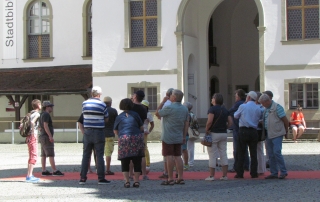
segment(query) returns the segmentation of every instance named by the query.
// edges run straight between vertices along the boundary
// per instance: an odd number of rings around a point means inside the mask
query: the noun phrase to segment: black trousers
[[[239,133],[239,139],[237,147],[237,157],[238,159],[236,167],[237,175],[239,176],[243,176],[244,170],[243,166],[244,162],[245,153],[248,145],[249,148],[250,156],[251,159],[250,172],[251,177],[252,176],[256,176],[258,175],[257,170],[258,165],[257,156],[257,151],[258,135],[257,130],[253,128],[241,127],[240,126]]]
[[[134,167],[134,172],[141,172],[141,167],[142,157],[138,156],[140,157],[129,157],[122,159],[121,160],[121,164],[122,172],[129,172],[129,167],[131,159],[132,160]]]

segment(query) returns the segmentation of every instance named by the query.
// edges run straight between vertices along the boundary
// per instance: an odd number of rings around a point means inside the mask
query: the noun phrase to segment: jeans
[[[238,129],[233,129],[233,152],[234,162],[233,169],[236,170],[236,165],[238,160],[237,153],[237,146],[239,138],[238,132],[239,133]],[[245,169],[249,170],[249,160],[248,147],[245,152],[245,157],[243,158],[245,158],[243,166]]]
[[[88,166],[90,157],[91,155],[92,148],[94,147],[97,161],[96,164],[98,179],[100,180],[105,179],[105,164],[103,156],[104,154],[105,138],[104,134],[103,129],[89,129],[85,128],[83,142],[84,145],[82,162],[81,167],[81,179],[87,179]]]
[[[237,150],[238,161],[236,167],[237,175],[239,176],[243,176],[244,171],[243,167],[245,152],[247,150],[247,146],[249,146],[251,162],[250,171],[250,175],[253,177],[258,175],[257,170],[258,166],[257,155],[257,149],[258,137],[257,130],[253,128],[240,127],[239,132],[239,139],[238,143]]]
[[[285,164],[284,159],[281,152],[282,148],[282,144],[283,136],[282,136],[271,139],[266,138],[267,144],[267,150],[269,157],[269,162],[271,175],[278,176],[278,170],[280,170],[280,174],[282,175],[286,175],[287,174],[287,170]]]

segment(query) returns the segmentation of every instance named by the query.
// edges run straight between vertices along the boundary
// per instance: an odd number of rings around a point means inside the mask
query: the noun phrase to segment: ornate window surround
[[[83,32],[83,57],[82,55],[83,60],[92,60],[92,56],[93,55],[89,56],[89,40],[88,36],[89,28],[89,8],[92,4],[92,0],[85,0],[83,6],[82,16]]]
[[[28,0],[24,7],[23,14],[23,37],[23,61],[26,62],[42,62],[53,61],[54,57],[53,56],[53,25],[52,21],[53,17],[53,13],[52,6],[49,0],[40,0],[47,4],[50,11],[49,19],[50,25],[50,57],[44,58],[35,58],[29,59],[28,57],[29,53],[28,48],[28,32],[29,34],[28,27],[28,12],[35,1],[41,1],[39,0]]]
[[[138,47],[132,48],[130,47],[131,35],[131,31],[130,27],[131,27],[130,7],[130,1],[136,1],[134,0],[124,0],[124,22],[125,26],[124,33],[124,50],[127,52],[133,52],[152,51],[160,51],[162,48],[161,43],[161,4],[162,0],[157,0],[157,25],[158,45],[153,47]]]
[[[288,40],[287,37],[287,0],[281,0],[281,17],[282,33],[282,37],[281,41],[282,45],[289,45],[306,44],[316,44],[320,43],[320,39],[310,39],[292,40]],[[319,0],[319,4],[320,4],[320,0]]]
[[[161,101],[160,98],[161,100],[160,93],[160,82],[153,82],[155,83],[143,81],[142,82],[132,83],[128,83],[127,86],[127,90],[128,98],[130,98],[133,92],[132,91],[133,88],[145,88],[143,89],[150,88],[157,88],[157,107]]]

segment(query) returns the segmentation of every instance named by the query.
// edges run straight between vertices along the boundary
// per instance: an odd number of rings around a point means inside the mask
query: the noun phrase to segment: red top
[[[294,111],[293,113],[292,111],[291,118],[293,121],[290,121],[290,124],[296,125],[301,123],[303,121],[301,120],[305,118],[304,117],[303,113]]]

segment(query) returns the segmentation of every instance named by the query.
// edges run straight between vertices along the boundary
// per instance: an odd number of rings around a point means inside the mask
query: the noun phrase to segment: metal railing
[[[75,120],[53,120],[55,132],[75,132],[76,134],[76,143],[79,143],[79,132],[80,131],[78,122]],[[19,129],[16,128],[16,124],[21,122],[17,121],[0,121],[0,131],[3,131],[3,133],[11,133],[11,143],[14,144],[15,140],[15,133],[19,133]],[[75,128],[74,128],[70,125],[73,125],[75,122]],[[67,125],[72,127],[70,127],[66,128],[67,126]],[[70,124],[65,124],[68,123]]]

